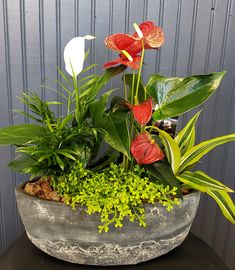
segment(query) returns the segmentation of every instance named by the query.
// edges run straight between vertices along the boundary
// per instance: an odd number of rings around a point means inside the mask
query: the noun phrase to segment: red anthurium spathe
[[[119,64],[122,64],[128,67],[131,67],[133,69],[138,69],[139,67],[139,63],[138,65],[139,61],[140,63],[141,57],[137,55],[138,56],[133,56],[132,59],[128,59],[128,58],[121,54],[120,53],[120,57],[114,60],[107,62],[104,64],[104,68],[108,68]]]
[[[146,21],[139,25],[139,29],[140,29],[143,35],[143,37],[145,49],[155,49],[161,47],[164,43],[165,39],[164,34],[161,28],[162,27],[156,26],[153,22],[149,21]],[[138,38],[139,35],[136,31],[133,35],[133,37]]]
[[[164,158],[164,154],[160,148],[156,143],[151,137],[151,136],[148,132],[144,131],[136,136],[132,142],[131,145],[131,153],[139,165],[140,164],[150,164],[155,162]]]
[[[139,124],[143,126],[143,125],[147,124],[150,120],[152,115],[152,98],[150,97],[149,99],[140,104],[131,106],[130,108],[132,111],[135,119]]]
[[[119,34],[114,34],[107,37],[104,42],[107,48],[117,51],[121,52],[124,50],[132,56],[134,56],[138,54],[142,49],[141,40],[137,37],[135,37],[131,35],[118,33]]]

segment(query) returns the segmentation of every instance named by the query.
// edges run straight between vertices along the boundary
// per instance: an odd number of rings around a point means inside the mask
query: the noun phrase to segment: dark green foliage
[[[87,207],[87,214],[100,213],[101,217],[101,224],[99,227],[99,232],[108,231],[110,225],[114,225],[116,227],[122,227],[125,216],[132,222],[138,221],[140,226],[147,226],[145,219],[145,211],[142,203],[153,203],[158,202],[165,206],[169,211],[174,205],[179,203],[179,199],[172,197],[176,195],[176,188],[174,187],[170,189],[169,186],[164,186],[151,181],[145,175],[145,170],[137,165],[135,166],[133,171],[126,171],[119,165],[113,164],[111,163],[110,167],[99,173],[94,173],[86,169],[82,166],[81,162],[77,162],[74,166],[70,174],[53,181],[53,185],[60,195],[64,197],[67,203],[71,205],[74,210],[77,204],[79,204]]]

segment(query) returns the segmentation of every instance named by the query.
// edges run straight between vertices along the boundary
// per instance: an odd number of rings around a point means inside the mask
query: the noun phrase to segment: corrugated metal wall
[[[40,85],[43,81],[53,86],[53,78],[60,79],[55,71],[55,66],[63,67],[62,53],[65,44],[73,37],[79,35],[91,34],[96,36],[96,40],[86,44],[91,47],[90,63],[95,62],[101,65],[96,72],[101,72],[103,63],[112,57],[112,53],[104,47],[103,40],[108,33],[123,32],[133,32],[132,25],[133,21],[139,23],[145,20],[152,20],[164,28],[166,36],[166,42],[163,48],[155,54],[151,51],[147,53],[144,70],[146,75],[155,72],[168,76],[184,76],[194,73],[203,73],[213,71],[227,70],[227,74],[218,92],[205,106],[198,125],[198,141],[231,132],[235,132],[235,112],[234,108],[235,100],[234,89],[235,67],[235,7],[232,0],[104,0],[0,0],[0,126],[4,126],[29,121],[11,111],[13,108],[22,109],[22,105],[16,98],[22,91],[33,90],[39,92],[43,98],[56,98],[52,92],[45,91]],[[213,201],[203,196],[192,231],[210,244],[231,269],[235,269],[234,251],[235,247],[235,228],[224,219]],[[14,155],[14,148],[7,147],[0,150],[0,253],[4,251],[19,235],[23,229],[16,209],[14,193],[14,185],[26,178],[9,171],[6,165]],[[222,180],[231,187],[235,188],[234,160],[235,156],[235,144],[231,143],[212,152],[199,167],[214,177]],[[182,118],[180,126],[184,124],[192,113]],[[114,79],[113,85],[118,86],[118,79]]]

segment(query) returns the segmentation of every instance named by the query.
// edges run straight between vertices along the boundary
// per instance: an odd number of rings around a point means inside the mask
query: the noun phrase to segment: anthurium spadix
[[[65,69],[71,76],[75,75],[76,76],[82,71],[85,57],[85,40],[91,40],[95,38],[96,37],[89,35],[87,35],[83,37],[76,37],[70,40],[65,47],[64,52]]]

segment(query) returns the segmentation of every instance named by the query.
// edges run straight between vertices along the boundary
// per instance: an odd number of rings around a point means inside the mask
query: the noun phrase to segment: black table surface
[[[111,270],[109,269],[135,270],[139,269],[146,270],[156,270],[154,269],[164,270],[229,270],[222,261],[209,246],[193,234],[189,234],[185,241],[178,247],[167,254],[153,260],[136,265],[122,266],[90,266],[68,263],[52,257],[46,254],[41,251],[31,243],[24,233],[0,258],[0,269],[4,270],[66,270],[74,269],[82,270],[89,270],[102,269]]]

